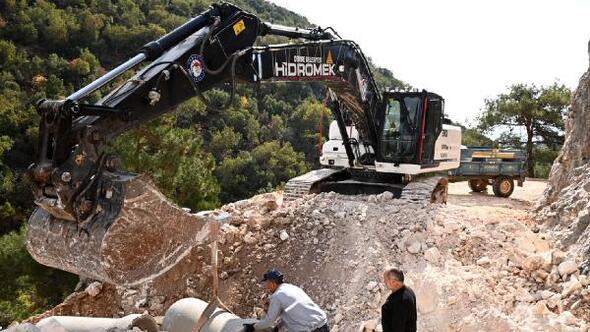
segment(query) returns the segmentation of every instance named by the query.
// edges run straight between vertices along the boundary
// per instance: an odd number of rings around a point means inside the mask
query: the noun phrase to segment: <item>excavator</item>
[[[258,84],[275,81],[320,81],[326,84],[327,104],[335,118],[335,138],[329,148],[341,157],[324,156],[326,167],[290,180],[285,187],[286,197],[307,193],[334,191],[351,194],[391,191],[397,197],[409,197],[416,200],[442,201],[446,190],[446,180],[439,176],[424,177],[459,166],[460,133],[444,127],[444,101],[441,96],[427,91],[393,91],[380,93],[373,77],[367,60],[355,42],[343,39],[331,28],[293,28],[263,22],[256,16],[228,3],[217,3],[164,36],[143,46],[136,55],[62,100],[41,100],[36,104],[40,119],[38,156],[27,172],[37,207],[29,218],[27,230],[27,247],[32,256],[42,264],[113,284],[130,286],[149,280],[167,271],[188,254],[195,244],[204,243],[208,234],[206,222],[165,199],[148,176],[124,172],[119,157],[108,152],[107,145],[119,135],[168,112],[187,99],[197,96],[207,103],[205,92],[222,84],[231,88],[229,104],[233,102],[237,82]],[[95,103],[84,103],[90,95],[132,70],[135,74]],[[282,45],[256,46],[257,38],[268,35],[289,37],[292,42]]]

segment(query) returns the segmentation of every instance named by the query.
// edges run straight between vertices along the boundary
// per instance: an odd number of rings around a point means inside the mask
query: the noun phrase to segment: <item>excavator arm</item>
[[[37,206],[29,221],[27,246],[33,257],[43,264],[112,283],[129,285],[150,279],[174,265],[195,245],[207,238],[204,222],[167,201],[152,183],[144,176],[123,172],[118,156],[105,153],[106,145],[122,133],[172,110],[179,104],[197,94],[206,102],[203,93],[223,83],[231,84],[231,104],[237,82],[256,83],[268,81],[324,81],[328,87],[329,105],[336,115],[343,137],[347,137],[342,112],[350,114],[363,142],[377,150],[375,114],[382,101],[366,60],[356,43],[338,38],[336,33],[330,30],[289,28],[262,22],[255,16],[227,3],[215,5],[163,37],[147,44],[132,58],[63,100],[41,100],[37,106],[41,118],[38,159],[28,170]],[[86,97],[142,63],[148,63],[130,79],[116,88],[95,104],[83,103]],[[294,43],[269,46],[254,46],[258,37],[270,34],[300,39]],[[351,166],[355,158],[349,143],[345,145]]]

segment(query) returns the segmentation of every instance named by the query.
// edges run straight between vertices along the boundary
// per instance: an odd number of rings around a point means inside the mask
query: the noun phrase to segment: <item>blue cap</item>
[[[275,269],[272,269],[263,274],[263,279],[260,281],[263,282],[271,280],[281,282],[283,281],[283,274],[279,271]]]

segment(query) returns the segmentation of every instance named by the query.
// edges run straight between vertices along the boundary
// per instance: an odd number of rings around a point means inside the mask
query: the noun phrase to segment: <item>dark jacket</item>
[[[409,287],[405,286],[390,295],[382,307],[382,322],[383,332],[416,332],[416,327],[417,314],[416,309],[416,298],[414,292]]]

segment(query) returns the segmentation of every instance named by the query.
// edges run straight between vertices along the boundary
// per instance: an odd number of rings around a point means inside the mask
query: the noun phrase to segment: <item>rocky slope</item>
[[[568,252],[570,256],[583,261],[584,270],[587,274],[590,261],[590,230],[588,226],[590,222],[590,133],[588,129],[590,125],[590,70],[581,77],[578,87],[574,93],[566,124],[566,139],[563,147],[551,170],[547,189],[538,206],[538,221],[552,231],[561,248]]]

